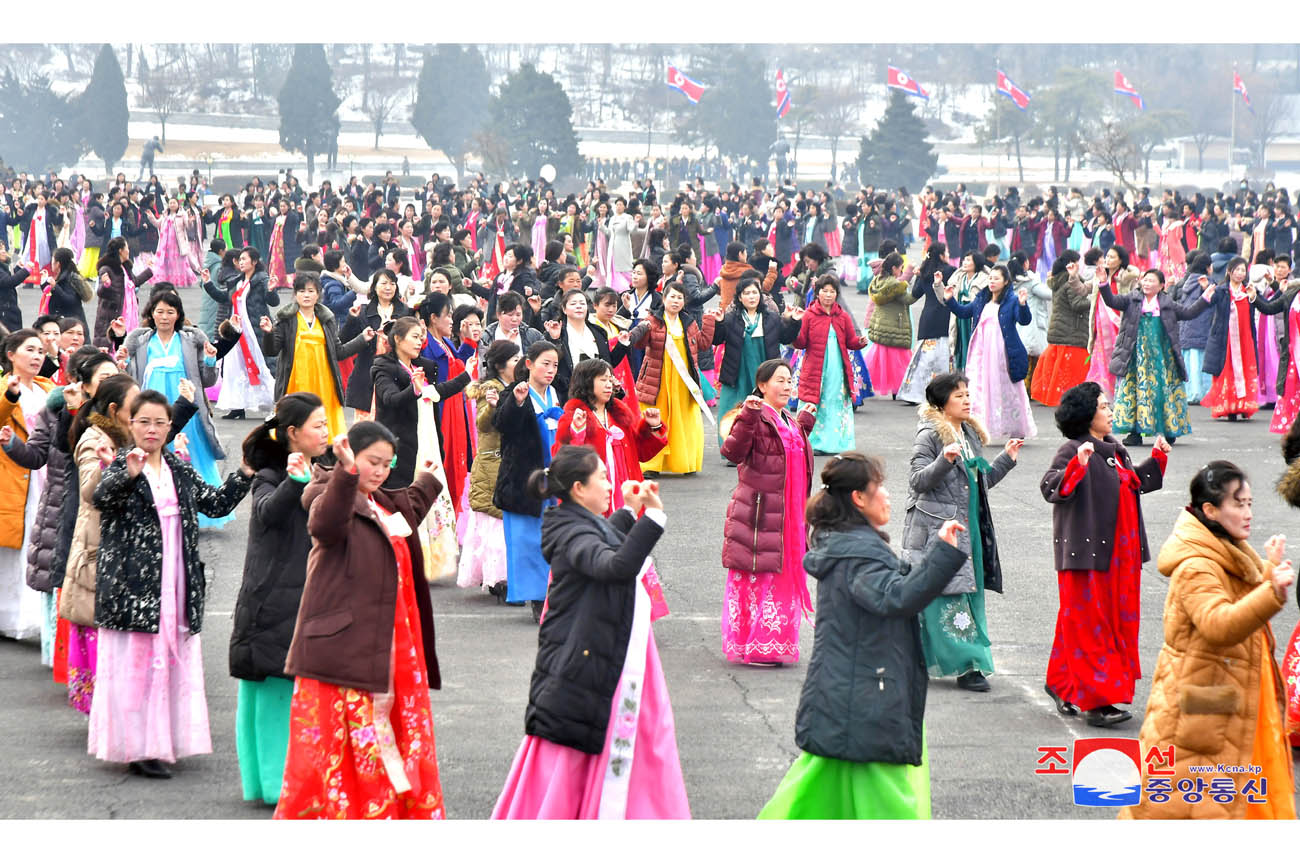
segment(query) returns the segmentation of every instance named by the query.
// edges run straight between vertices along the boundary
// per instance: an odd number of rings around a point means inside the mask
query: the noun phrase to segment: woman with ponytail
[[[552,573],[525,719],[525,735],[492,815],[496,819],[689,819],[690,815],[676,742],[673,715],[651,624],[667,610],[646,583],[650,554],[663,533],[666,520],[656,483],[624,481],[621,492],[625,506],[606,519],[613,490],[602,460],[590,447],[561,446],[547,469],[532,472],[526,490],[535,501],[559,500],[542,518],[542,550]]]
[[[946,520],[919,558],[903,560],[891,549],[884,528],[890,520],[890,496],[884,485],[884,462],[854,451],[831,458],[821,472],[821,490],[807,503],[811,543],[804,567],[818,582],[813,652],[796,714],[796,743],[802,751],[758,817],[764,819],[897,819],[930,817],[929,770],[923,723],[927,680],[918,613],[939,595],[967,558],[958,547],[958,534],[965,529],[957,520]]]
[[[250,490],[252,503],[242,584],[234,608],[229,654],[230,675],[239,680],[236,725],[236,742],[244,799],[276,804],[280,792],[288,741],[293,680],[284,674],[284,663],[292,639],[311,546],[302,494],[311,477],[311,464],[329,450],[329,420],[322,398],[310,392],[293,392],[280,397],[273,414],[251,432],[243,442],[244,460],[255,473]]]

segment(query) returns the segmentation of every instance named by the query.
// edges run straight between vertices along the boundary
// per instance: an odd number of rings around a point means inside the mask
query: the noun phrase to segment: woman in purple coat
[[[738,482],[727,510],[722,551],[723,566],[728,569],[722,624],[723,650],[729,661],[775,666],[798,661],[800,619],[813,611],[802,564],[806,546],[804,515],[814,463],[808,435],[815,422],[816,403],[802,402],[798,419],[785,410],[793,393],[792,370],[784,360],[772,359],[761,363],[756,374],[757,387],[739,408],[723,418],[722,428],[732,421],[720,450],[723,456],[738,465]]]

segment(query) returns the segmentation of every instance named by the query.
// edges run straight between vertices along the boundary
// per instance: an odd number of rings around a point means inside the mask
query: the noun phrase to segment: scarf
[[[667,325],[665,321],[665,332],[664,349],[665,355],[671,362],[677,374],[682,381],[694,400],[710,423],[716,426],[716,421],[707,403],[704,398],[699,385],[691,375],[686,362],[682,357],[672,335],[667,332]],[[683,324],[683,333],[689,343],[687,327]],[[660,387],[664,387],[662,380]]]
[[[1244,373],[1242,368],[1241,331],[1241,324],[1238,313],[1237,302],[1247,297],[1244,291],[1230,284],[1229,285],[1228,351],[1232,362],[1234,395],[1239,399],[1245,397],[1245,390]]]
[[[237,345],[244,363],[246,372],[250,383],[255,386],[261,384],[260,370],[251,350],[248,334],[250,328],[258,327],[258,323],[251,322],[246,314],[241,317],[243,325]],[[236,290],[232,299],[232,310],[238,312],[250,286],[250,279],[246,277]]]

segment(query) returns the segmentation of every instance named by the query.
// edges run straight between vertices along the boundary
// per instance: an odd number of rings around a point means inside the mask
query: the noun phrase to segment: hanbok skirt
[[[269,677],[262,681],[239,680],[237,701],[236,744],[244,801],[260,800],[269,805],[277,804],[282,785],[289,738],[290,714],[294,684],[292,680],[276,677]]]
[[[97,280],[99,255],[100,249],[96,246],[88,246],[83,250],[79,259],[79,272],[87,280]]]
[[[836,332],[830,328],[828,342],[824,355],[821,389],[815,424],[808,438],[814,451],[835,454],[854,449],[855,440],[852,408],[845,382],[843,365]]]
[[[465,524],[465,532],[461,544],[461,554],[458,565],[457,586],[465,588],[481,586],[486,588],[497,585],[506,580],[508,572],[507,549],[503,520],[486,513],[467,508],[460,515]]]
[[[1255,352],[1248,329],[1241,338],[1241,361],[1244,393],[1241,397],[1236,394],[1234,364],[1231,351],[1225,351],[1224,366],[1219,375],[1214,378],[1209,390],[1202,399],[1202,405],[1210,409],[1214,418],[1235,414],[1250,418],[1258,409],[1258,396],[1259,390]]]
[[[1118,324],[1113,323],[1108,315],[1102,315],[1103,309],[1094,310],[1094,322],[1095,332],[1089,357],[1089,363],[1086,380],[1098,383],[1106,393],[1113,394],[1115,387],[1115,376],[1109,372],[1109,365],[1118,331]]]
[[[506,555],[507,589],[507,602],[541,601],[545,599],[549,582],[549,567],[541,551],[541,518],[505,511],[503,517]]]
[[[921,612],[921,640],[927,667],[931,677],[959,676],[972,671],[989,674],[994,672],[985,609],[985,591],[978,579],[975,592],[940,596],[929,603]]]
[[[641,403],[642,414],[649,408],[658,408],[663,422],[668,428],[668,445],[650,460],[641,463],[642,472],[665,472],[683,474],[701,471],[703,463],[703,423],[701,410],[670,360],[666,356],[663,360],[661,383],[654,407]]]
[[[617,708],[612,706],[604,749],[600,755],[592,755],[527,734],[517,752],[504,787],[492,813],[492,819],[542,819],[557,820],[594,819],[598,818],[606,768],[610,760],[611,740],[619,722]],[[673,714],[653,632],[649,633],[642,700],[637,719],[635,743],[625,817],[629,819],[688,819],[690,812],[677,747]]]
[[[1182,355],[1188,378],[1185,384],[1186,394],[1189,404],[1197,405],[1208,391],[1213,379],[1203,371],[1204,349],[1183,348]]]
[[[69,704],[83,714],[89,715],[93,698],[97,660],[98,630],[94,627],[89,627],[71,624],[69,638],[68,667],[68,696]]]
[[[1009,375],[1005,348],[994,310],[983,315],[972,336],[966,372],[970,382],[971,413],[982,421],[990,437],[999,438],[1006,436],[1028,438],[1036,436],[1037,431],[1024,381],[1012,382]]]
[[[1137,344],[1124,377],[1117,382],[1115,395],[1114,430],[1115,434],[1127,434],[1132,431],[1142,435],[1185,436],[1191,432],[1184,386],[1179,374],[1160,317],[1143,314],[1140,318]]]
[[[27,500],[23,518],[25,527],[21,544],[19,548],[0,548],[0,635],[19,640],[36,637],[42,634],[46,619],[45,594],[32,589],[26,583],[29,545],[45,476],[45,468],[29,473]]]
[[[1298,623],[1287,642],[1282,669],[1282,674],[1286,689],[1286,716],[1285,723],[1289,741],[1293,747],[1300,747],[1300,623]]]
[[[890,347],[874,342],[865,350],[867,367],[874,388],[882,394],[898,394],[910,365],[911,353],[909,349],[898,347]]]
[[[858,763],[801,752],[768,802],[759,813],[758,819],[792,820],[931,819],[930,772],[924,728],[922,734],[922,763],[918,766],[878,762]]]
[[[1046,406],[1058,406],[1064,392],[1086,380],[1088,369],[1088,351],[1084,348],[1050,343],[1037,362],[1032,383],[1032,399]]]
[[[912,355],[897,395],[899,399],[916,404],[925,402],[925,389],[934,377],[952,371],[952,365],[948,336],[938,338],[921,340]]]
[[[1280,363],[1278,344],[1274,315],[1260,315],[1257,324],[1257,370],[1259,381],[1259,394],[1258,401],[1261,406],[1272,403],[1276,403],[1279,396],[1276,392],[1277,371]]]

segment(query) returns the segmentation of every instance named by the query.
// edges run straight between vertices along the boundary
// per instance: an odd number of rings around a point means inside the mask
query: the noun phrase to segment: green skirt
[[[720,419],[729,411],[738,407],[754,389],[758,367],[762,364],[765,358],[765,350],[762,337],[750,337],[743,341],[740,369],[734,386],[720,382],[716,417]],[[720,447],[724,439],[719,428],[718,441]]]
[[[1113,433],[1126,434],[1135,431],[1141,435],[1163,435],[1167,437],[1181,437],[1191,433],[1185,384],[1178,370],[1161,319],[1153,315],[1141,315],[1137,343],[1126,374],[1116,382]]]
[[[938,597],[925,607],[920,615],[922,644],[929,675],[938,677],[964,674],[973,671],[989,674],[994,672],[985,609],[985,592],[981,580],[977,578],[976,592]]]
[[[759,819],[795,820],[866,819],[929,819],[931,815],[930,779],[927,744],[922,730],[922,762],[920,766],[874,762],[857,763],[803,753],[796,759],[770,800],[758,815]]]
[[[244,799],[248,801],[260,799],[271,806],[278,802],[282,784],[289,737],[291,704],[294,680],[269,677],[261,682],[240,680],[237,699],[236,744]]]

